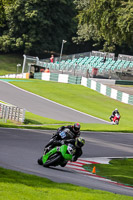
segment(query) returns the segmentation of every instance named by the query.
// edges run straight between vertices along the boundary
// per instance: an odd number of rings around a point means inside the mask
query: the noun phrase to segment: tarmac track
[[[133,188],[122,186],[117,184],[111,183],[103,179],[102,180],[97,177],[94,177],[82,174],[66,167],[65,168],[57,167],[45,168],[37,164],[37,159],[42,155],[44,146],[49,140],[51,135],[52,135],[53,131],[37,130],[28,130],[10,129],[0,128],[0,166],[5,168],[23,172],[31,174],[34,174],[38,176],[45,177],[53,181],[61,183],[69,183],[82,186],[89,188],[103,190],[111,192],[118,194],[122,194],[130,196],[133,196]],[[86,139],[86,143],[83,149],[82,159],[87,158],[91,159],[96,157],[97,158],[114,156],[115,157],[127,157],[132,156],[133,149],[132,145],[133,141],[133,134],[115,133],[101,133],[85,132],[81,135]]]
[[[26,91],[15,86],[7,82],[1,81],[0,82],[0,100],[11,104],[17,106],[21,108],[25,108],[28,111],[33,113],[44,117],[58,120],[63,121],[74,122],[93,123],[100,123],[105,124],[110,123],[106,121],[89,115],[73,109],[54,102],[42,97]]]

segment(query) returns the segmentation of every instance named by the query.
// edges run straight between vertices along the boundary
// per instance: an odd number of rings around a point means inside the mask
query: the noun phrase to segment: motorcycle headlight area
[[[73,145],[72,144],[68,144],[67,150],[69,154],[73,155],[75,153],[75,149]]]

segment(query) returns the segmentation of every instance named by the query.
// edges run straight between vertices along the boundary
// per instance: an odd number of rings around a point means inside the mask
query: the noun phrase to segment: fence
[[[91,54],[91,56],[95,56],[102,57],[106,56],[108,58],[112,58],[114,61],[115,57],[115,54],[114,53],[104,52],[96,51],[92,51]]]
[[[129,61],[133,61],[133,56],[120,54],[118,56],[118,60],[124,60]]]
[[[13,106],[5,104],[0,102],[0,119],[2,119],[2,121],[6,123],[7,122],[7,118],[8,119],[19,122],[24,122],[25,116],[25,109],[20,108]]]

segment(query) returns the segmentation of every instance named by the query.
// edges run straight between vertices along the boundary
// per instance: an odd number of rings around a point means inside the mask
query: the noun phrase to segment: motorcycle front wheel
[[[42,158],[42,157],[37,160],[37,161],[39,165],[43,165]]]
[[[60,161],[62,156],[60,155],[62,154],[55,153],[55,154],[50,156],[47,161],[43,164],[44,167],[55,166],[57,166],[58,165]]]

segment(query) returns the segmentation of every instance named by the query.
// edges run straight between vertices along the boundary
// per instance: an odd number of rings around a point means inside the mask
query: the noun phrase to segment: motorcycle
[[[118,125],[119,124],[120,116],[117,112],[114,117],[112,119],[112,124],[114,125]]]
[[[65,145],[55,147],[42,156],[39,160],[38,158],[38,163],[39,165],[43,165],[45,167],[56,166],[61,165],[59,166],[64,167],[67,163],[67,162],[72,160],[72,156],[73,156],[75,152],[75,148],[74,145],[70,144],[67,145],[63,144]]]

